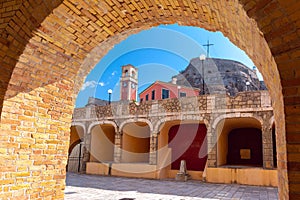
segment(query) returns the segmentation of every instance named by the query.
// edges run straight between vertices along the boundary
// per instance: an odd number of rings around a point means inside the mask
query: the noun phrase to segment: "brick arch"
[[[51,144],[57,145],[57,158],[52,160],[51,164],[62,167],[47,172],[56,177],[56,185],[50,184],[43,180],[45,186],[40,186],[42,190],[46,187],[51,190],[42,194],[30,193],[30,183],[13,187],[17,191],[5,193],[9,198],[14,194],[21,194],[20,190],[27,190],[27,197],[40,197],[53,195],[58,198],[63,196],[64,178],[65,171],[63,166],[67,158],[67,150],[61,147],[67,146],[68,135],[75,98],[85,77],[98,60],[104,55],[117,43],[132,34],[156,25],[178,23],[184,25],[198,26],[213,31],[219,30],[235,44],[247,53],[262,73],[270,90],[271,97],[275,100],[273,104],[275,117],[276,129],[280,134],[278,141],[280,151],[279,174],[280,181],[279,192],[282,199],[290,197],[299,198],[296,182],[299,165],[296,157],[289,157],[290,185],[288,184],[287,167],[287,150],[291,153],[297,153],[297,144],[290,145],[290,149],[286,149],[286,141],[299,140],[294,135],[298,132],[299,100],[299,74],[297,70],[299,63],[299,35],[297,31],[300,26],[297,12],[300,6],[294,1],[235,0],[231,1],[222,0],[218,1],[211,0],[201,1],[177,1],[170,3],[161,0],[156,4],[152,1],[144,3],[132,3],[128,0],[119,3],[115,1],[100,1],[96,6],[93,2],[85,3],[81,0],[73,4],[72,1],[53,0],[55,1],[42,1],[38,4],[32,1],[24,1],[13,8],[16,10],[0,9],[1,17],[6,18],[1,25],[0,52],[1,61],[0,90],[1,127],[4,136],[2,144],[7,150],[5,167],[9,173],[16,173],[16,160],[19,159],[15,150],[21,147],[29,149],[29,155],[42,151],[50,159],[53,154],[47,147]],[[15,5],[15,1],[0,2],[0,8],[4,8]],[[35,143],[39,139],[45,140],[45,145],[39,145]],[[27,162],[34,165],[34,159]],[[37,160],[42,155],[36,155]],[[289,131],[286,139],[286,130]],[[42,162],[41,169],[45,166]],[[40,171],[42,177],[44,172]]]
[[[24,1],[16,1],[8,0],[0,3],[1,14],[0,31],[0,49],[1,66],[5,72],[1,71],[0,90],[0,117],[2,113],[3,102],[8,89],[11,76],[15,67],[19,61],[20,55],[22,54],[30,40],[33,36],[34,32],[51,12],[58,6],[59,6],[62,0],[48,1],[43,1],[39,3]],[[36,12],[37,9],[41,12]],[[16,94],[14,93],[9,95]]]

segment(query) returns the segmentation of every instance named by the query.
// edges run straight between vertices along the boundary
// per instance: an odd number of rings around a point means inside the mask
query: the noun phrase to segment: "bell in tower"
[[[120,94],[121,100],[129,100],[136,101],[137,99],[137,94],[138,76],[138,69],[133,66],[129,64],[128,65],[122,66],[122,76],[120,82]]]

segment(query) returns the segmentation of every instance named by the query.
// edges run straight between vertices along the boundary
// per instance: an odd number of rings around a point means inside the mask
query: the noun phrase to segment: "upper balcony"
[[[172,115],[180,113],[219,113],[241,111],[257,111],[272,110],[270,97],[268,91],[252,91],[250,92],[240,92],[235,96],[221,95],[223,94],[204,95],[192,97],[188,97],[150,101],[148,101],[141,103],[125,101],[114,102],[109,105],[101,106],[88,106],[81,108],[75,108],[73,115],[73,120],[86,119],[113,119],[133,117],[147,117],[165,115]]]

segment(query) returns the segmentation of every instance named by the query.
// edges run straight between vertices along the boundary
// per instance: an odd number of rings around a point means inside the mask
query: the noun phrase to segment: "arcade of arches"
[[[191,0],[124,1],[108,0],[99,1],[75,0],[47,0],[43,1],[19,0],[3,0],[0,4],[0,48],[1,66],[0,81],[1,139],[0,154],[1,198],[50,198],[59,199],[64,197],[65,178],[72,114],[76,97],[85,77],[98,61],[115,45],[130,35],[157,25],[177,23],[184,25],[201,27],[213,31],[220,31],[234,43],[248,54],[263,75],[272,97],[277,135],[279,193],[280,199],[300,199],[300,139],[299,135],[300,125],[300,71],[299,67],[300,43],[300,4],[298,0],[205,0],[201,1]]]
[[[170,100],[158,101],[163,105],[169,104],[165,107],[174,107],[174,111],[168,110],[167,116],[163,110],[165,108],[159,106],[157,101],[148,102],[147,107],[158,108],[148,112],[148,118],[141,108],[146,106],[141,104],[129,115],[123,114],[112,118],[109,114],[98,119],[95,114],[99,111],[106,114],[111,109],[119,113],[127,113],[126,110],[132,106],[120,102],[105,106],[87,106],[83,108],[75,108],[73,122],[85,128],[84,145],[87,149],[85,156],[78,168],[87,169],[80,171],[90,174],[158,179],[175,178],[180,168],[181,160],[185,160],[189,176],[192,179],[218,183],[240,183],[249,185],[272,186],[278,186],[277,169],[274,164],[274,150],[276,146],[272,139],[272,134],[276,134],[272,129],[273,111],[270,105],[271,101],[266,91],[252,92],[241,93],[237,96],[225,101],[232,103],[225,106],[230,109],[210,114],[216,107],[201,107],[200,111],[195,111],[195,106],[187,112],[183,110],[179,111]],[[181,98],[181,107],[187,107],[184,102],[190,102],[190,98]],[[253,100],[247,106],[241,95]],[[215,99],[214,96],[209,95],[208,99]],[[199,99],[207,98],[200,95]],[[198,103],[193,100],[193,105]],[[178,103],[178,99],[172,100]],[[254,100],[254,96],[259,97]],[[208,100],[208,104],[213,104]]]

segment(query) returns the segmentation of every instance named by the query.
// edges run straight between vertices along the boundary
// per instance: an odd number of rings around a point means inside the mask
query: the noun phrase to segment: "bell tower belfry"
[[[138,69],[133,66],[129,64],[128,65],[122,66],[122,76],[120,82],[120,96],[121,100],[132,100],[136,101],[137,99],[137,94],[138,76]]]

